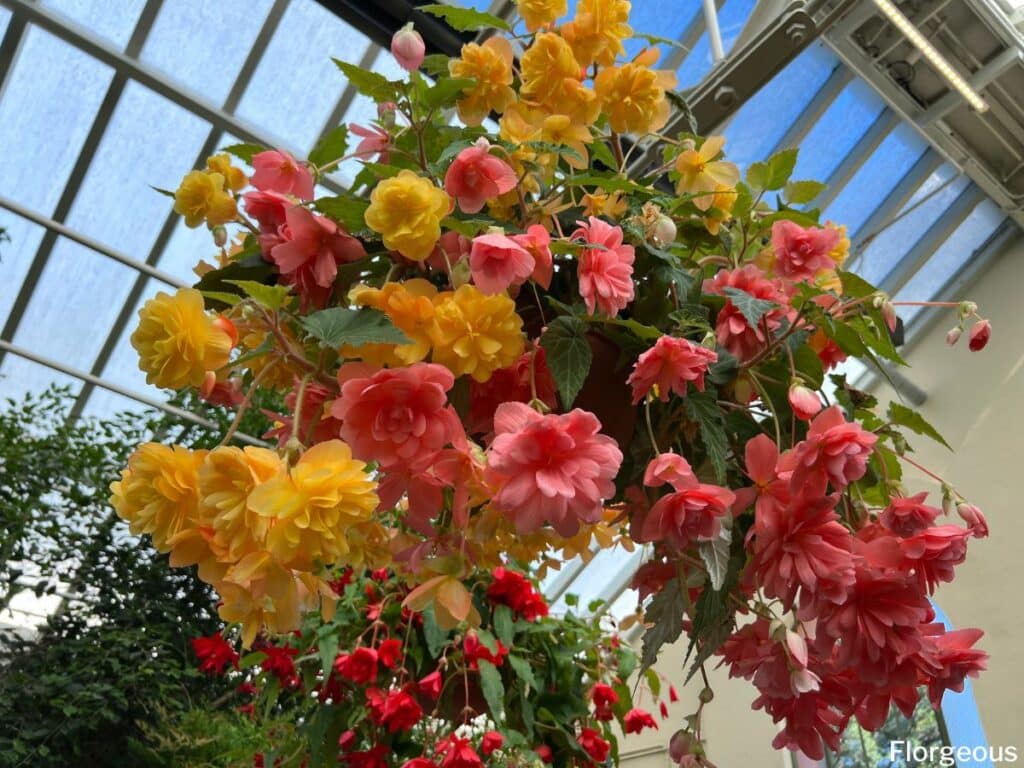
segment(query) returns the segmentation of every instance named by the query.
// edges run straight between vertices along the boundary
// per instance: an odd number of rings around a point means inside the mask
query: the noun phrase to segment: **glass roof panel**
[[[190,228],[185,225],[184,220],[179,218],[174,230],[157,264],[160,269],[188,284],[193,284],[198,278],[193,269],[201,259],[213,264],[216,251],[210,232],[205,226]],[[154,282],[149,291],[168,290],[167,286],[161,282]],[[170,211],[171,200],[164,199],[165,214]]]
[[[369,46],[369,40],[317,2],[292,2],[285,13],[239,106],[238,115],[268,129],[271,134],[302,151],[309,152],[319,136],[322,127],[339,100],[346,82],[331,60],[331,56],[357,63]],[[295,87],[306,83],[310,87]]]
[[[21,401],[27,394],[36,394],[52,385],[69,387],[72,394],[76,396],[83,386],[79,379],[68,376],[49,368],[13,354],[4,354],[3,362],[0,366],[0,395],[5,400]]]
[[[196,156],[210,129],[208,123],[181,107],[134,82],[128,82],[116,108],[68,217],[67,224],[143,261],[167,215],[169,199],[148,186],[175,189],[183,174],[183,164]]]
[[[717,13],[724,51],[727,55],[740,33],[755,4],[755,0],[727,0]],[[697,85],[712,68],[712,58],[709,39],[706,30],[678,70],[679,89],[686,89]]]
[[[903,176],[926,151],[928,145],[909,124],[902,123],[885,138],[877,149],[866,158],[864,163],[854,176],[825,211],[822,218],[846,225],[849,232],[856,232],[865,222],[884,196]]]
[[[884,105],[881,99],[866,82],[857,79],[844,88],[818,121],[813,126],[801,144],[807,150],[800,153],[793,177],[797,179],[813,179],[825,181],[853,148],[883,110]]]
[[[147,0],[118,0],[114,2],[107,0],[43,0],[42,5],[49,8],[78,23],[91,35],[99,37],[113,43],[115,47],[122,49],[126,46]]]
[[[585,610],[588,603],[598,598],[612,580],[627,571],[631,572],[635,570],[639,562],[640,552],[639,548],[631,552],[617,546],[611,549],[601,549],[575,578],[568,588],[552,607],[554,611],[563,612],[568,609],[565,598],[569,594],[577,596],[581,610]]]
[[[960,193],[969,181],[963,176],[955,178],[956,170],[948,164],[941,167],[926,180],[899,214],[900,218],[874,238],[851,264],[850,269],[877,286],[899,261]]]
[[[11,308],[20,290],[22,282],[45,232],[44,228],[11,213],[5,209],[0,209],[0,228],[5,228],[11,241],[0,243],[0,273],[3,277],[0,281],[0,324],[6,323]]]
[[[729,160],[745,168],[754,162],[766,159],[836,68],[841,65],[835,55],[821,43],[815,43],[804,51],[737,111],[723,131],[727,139],[726,152]]]
[[[163,400],[162,391],[148,385],[145,379],[145,374],[138,368],[138,355],[130,343],[130,337],[136,328],[138,312],[146,301],[152,298],[160,291],[170,292],[168,288],[150,278],[145,285],[139,299],[132,310],[129,322],[123,331],[113,350],[112,354],[101,374],[104,379],[138,393]]]
[[[700,3],[694,0],[687,2],[663,3],[634,3],[630,17],[630,26],[637,32],[673,39],[678,39],[692,22],[702,12]],[[631,58],[650,45],[648,41],[641,38],[634,38],[624,42],[627,55]],[[656,45],[664,56],[675,48],[663,44]]]
[[[5,33],[10,19],[12,15],[10,10],[4,7],[0,6],[0,37]]]
[[[214,3],[163,3],[141,54],[141,60],[156,67],[216,104],[223,103],[258,34],[271,6],[271,0],[220,0]]]
[[[637,608],[639,600],[639,592],[634,589],[627,589],[609,605],[607,613],[618,620],[635,612]]]
[[[14,343],[50,358],[77,368],[88,370],[104,342],[109,328],[119,312],[136,274],[134,270],[64,238],[58,238],[47,264],[37,284],[14,338]]]
[[[90,395],[82,411],[83,417],[108,418],[120,413],[140,413],[150,409],[146,405],[108,390],[96,387]]]
[[[17,147],[19,151],[0,151],[0,194],[5,195],[38,212],[49,215],[55,207],[112,77],[111,69],[39,28],[28,26],[13,67],[2,90],[0,101],[0,147]]]

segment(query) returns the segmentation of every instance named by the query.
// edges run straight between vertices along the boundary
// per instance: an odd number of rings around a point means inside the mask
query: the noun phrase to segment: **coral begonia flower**
[[[381,127],[373,125],[366,127],[355,124],[349,124],[349,131],[362,139],[353,153],[353,157],[368,161],[376,159],[380,163],[388,163],[390,157],[391,137],[389,133]]]
[[[698,390],[704,391],[704,377],[710,365],[719,359],[716,353],[685,339],[664,335],[659,338],[654,346],[640,355],[627,382],[633,389],[633,404],[637,404],[656,387],[659,398],[663,403],[668,401],[670,391],[681,397],[686,397],[688,383],[692,382]]]
[[[514,189],[517,181],[515,172],[509,164],[490,153],[491,146],[486,138],[481,137],[475,144],[459,152],[445,175],[444,186],[447,193],[457,200],[459,207],[466,213],[477,213],[483,208],[486,202]]]
[[[474,284],[485,294],[495,294],[505,292],[511,285],[524,283],[534,271],[535,261],[531,254],[510,237],[497,233],[477,236],[473,240],[469,260],[470,270]]]
[[[578,221],[579,227],[570,238],[575,241],[584,240],[584,247],[579,256],[578,265],[579,289],[589,314],[593,315],[597,309],[609,316],[615,317],[634,298],[634,286],[632,278],[635,256],[634,247],[623,243],[623,232],[620,227],[611,225],[595,217],[590,217],[587,222]],[[592,245],[599,247],[586,247]]]
[[[771,235],[772,246],[775,254],[775,275],[793,280],[808,281],[814,278],[820,271],[834,268],[835,264],[830,254],[840,242],[840,233],[835,229],[811,227],[803,227],[791,221],[781,220],[773,223]]]
[[[272,191],[292,195],[302,200],[311,200],[314,196],[313,180],[308,168],[300,164],[287,152],[276,150],[269,150],[252,155],[252,165],[255,170],[251,178],[252,185],[263,191]]]
[[[537,224],[529,226],[525,234],[511,235],[512,239],[534,257],[535,266],[530,278],[544,289],[549,289],[553,273],[553,258],[550,249],[550,234],[542,225]]]

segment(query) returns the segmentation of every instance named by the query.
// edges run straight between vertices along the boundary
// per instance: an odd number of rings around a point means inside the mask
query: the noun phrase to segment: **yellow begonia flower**
[[[579,169],[586,169],[589,163],[589,157],[587,145],[593,141],[593,135],[586,126],[575,122],[567,115],[550,115],[545,117],[541,126],[541,140],[545,142],[568,147],[580,155],[580,159],[576,159],[571,156],[565,156],[566,162],[572,167]]]
[[[382,180],[371,193],[371,202],[364,215],[366,225],[382,235],[385,247],[397,251],[407,258],[416,261],[422,261],[429,257],[441,234],[440,222],[449,212],[451,205],[450,199],[446,192],[412,171],[405,169],[396,176]]]
[[[568,115],[573,121],[586,125],[592,124],[599,114],[600,108],[596,93],[582,84],[583,72],[570,47],[562,37],[554,33],[543,33],[536,36],[533,45],[524,53],[520,63],[522,82],[519,96],[532,107],[540,109],[547,114]]]
[[[127,468],[122,471],[121,479],[110,484],[110,502],[119,516],[128,521],[130,531],[135,535],[150,534],[155,548],[162,553],[171,550],[170,540],[179,533],[195,525],[198,505],[198,469],[207,451],[194,451],[178,446],[167,446],[155,443],[146,443],[138,448],[129,459]]]
[[[268,519],[267,547],[279,563],[288,567],[309,570],[315,562],[332,563],[341,561],[349,551],[345,533],[350,526],[370,519],[377,506],[376,482],[366,473],[366,464],[353,458],[349,446],[340,440],[331,440],[316,445],[306,451],[286,475],[273,478],[256,487],[249,496],[249,506],[254,513]]]
[[[719,185],[712,195],[708,195],[709,205],[705,210],[709,213],[705,218],[705,226],[710,234],[717,235],[720,230],[721,224],[732,219],[732,210],[735,204],[737,195],[735,188],[729,186]]]
[[[233,166],[229,154],[222,153],[208,158],[206,164],[207,170],[219,174],[224,178],[225,187],[226,191],[237,192],[244,188],[249,183],[249,179],[243,171]]]
[[[249,506],[249,496],[255,487],[287,472],[287,467],[275,451],[252,446],[243,448],[224,446],[210,452],[200,468],[198,476],[200,501],[199,508],[199,521],[213,530],[211,546],[223,561],[236,562],[246,555],[264,548],[270,520],[254,513]]]
[[[577,60],[583,67],[588,67],[595,62],[604,66],[610,66],[614,64],[616,57],[625,53],[622,41],[632,35],[633,31],[627,23],[632,4],[626,0],[580,0],[574,19],[562,27],[562,33],[571,46]]]
[[[615,191],[611,193],[605,193],[601,188],[592,193],[586,193],[583,197],[582,202],[585,216],[597,216],[616,220],[628,210],[628,205],[621,191]]]
[[[453,78],[472,78],[475,83],[456,104],[460,119],[469,126],[479,126],[490,112],[501,113],[517,99],[512,87],[513,79],[512,67],[514,56],[510,42],[503,37],[495,36],[487,39],[483,44],[469,43],[461,48],[461,58],[449,61],[449,72]]]
[[[146,373],[147,383],[164,388],[178,389],[188,386],[199,387],[203,382],[206,372],[220,368],[228,362],[232,343],[228,334],[214,325],[212,319],[205,311],[201,292],[190,288],[181,288],[173,296],[161,292],[145,303],[139,313],[140,323],[129,340],[139,354],[139,368]]]
[[[433,347],[432,361],[450,369],[456,376],[469,375],[478,382],[487,381],[495,370],[509,366],[522,354],[524,347],[521,318],[516,314],[514,301],[505,294],[485,295],[468,283],[455,291],[441,294],[436,298],[435,323],[431,331]]]
[[[407,366],[425,359],[430,351],[430,331],[434,317],[434,300],[438,290],[428,281],[418,277],[401,282],[387,282],[379,289],[364,285],[358,285],[349,292],[349,300],[357,306],[373,308],[382,311],[412,342],[402,345],[375,343],[365,344],[358,347],[343,346],[339,352],[343,357],[359,359],[380,366],[398,367]]]
[[[533,33],[540,29],[551,25],[560,17],[566,14],[568,10],[567,0],[516,0],[518,10],[529,32]]]
[[[634,63],[628,63],[618,67],[611,67],[602,69],[595,80],[595,89],[601,102],[603,112],[608,115],[611,129],[619,133],[646,134],[660,129],[666,124],[671,110],[664,92],[676,85],[676,77],[672,72],[656,71]]]
[[[721,188],[734,188],[740,179],[739,168],[733,163],[715,159],[721,152],[726,139],[721,136],[712,136],[707,138],[699,149],[689,146],[675,159],[675,168],[680,175],[676,190],[681,194],[695,194],[693,201],[698,209],[707,210],[712,206],[715,192]]]
[[[220,173],[196,170],[186,174],[174,196],[174,211],[183,216],[187,227],[195,228],[205,221],[210,227],[227,223],[237,218],[237,208],[235,200],[225,189],[226,178]]]
[[[846,225],[837,225],[830,222],[825,222],[825,228],[834,230],[839,233],[839,240],[836,245],[828,254],[830,259],[835,263],[837,267],[841,267],[848,257],[851,244]]]

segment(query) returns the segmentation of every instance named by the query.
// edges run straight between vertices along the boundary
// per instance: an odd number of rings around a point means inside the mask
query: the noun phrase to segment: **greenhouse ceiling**
[[[347,86],[328,56],[336,56],[397,78],[400,72],[389,54],[330,9],[335,3],[306,0],[0,0],[0,187],[0,223],[10,240],[0,244],[0,397],[15,398],[56,381],[77,393],[75,417],[164,406],[159,393],[146,386],[128,341],[135,312],[157,290],[194,282],[193,265],[211,251],[208,232],[188,229],[154,187],[175,188],[189,158],[197,167],[216,149],[238,141],[254,141],[305,156],[322,134],[340,123],[368,123],[376,114],[373,103]],[[826,180],[830,188],[818,201],[825,219],[848,225],[859,273],[904,300],[926,300],[952,292],[1017,232],[996,189],[969,156],[952,165],[953,148],[932,138],[891,85],[879,82],[841,33],[804,41],[801,52],[755,93],[742,95],[716,130],[727,137],[726,152],[742,167],[789,146],[803,146],[794,177]],[[680,41],[662,44],[662,66],[677,70],[680,88],[698,95],[724,70],[777,2],[718,0],[717,22],[726,60],[716,63],[701,1],[633,0],[632,26]],[[546,582],[548,594],[606,598],[617,615],[636,605],[627,580],[642,553],[613,551],[570,566]],[[936,21],[950,1],[914,4],[926,35],[948,34]],[[842,4],[861,26],[870,21],[874,6],[864,0]],[[1012,109],[989,91],[995,113],[1013,134]],[[359,168],[344,164],[326,186],[341,189]],[[509,3],[478,0],[471,5],[498,14],[509,12]],[[904,317],[910,339],[926,317],[910,311]],[[959,103],[948,104],[940,118],[965,117]],[[635,38],[628,49],[634,54],[648,43]],[[1010,57],[999,75],[1021,64]],[[849,20],[845,32],[862,34]],[[1000,87],[992,78],[978,87]]]

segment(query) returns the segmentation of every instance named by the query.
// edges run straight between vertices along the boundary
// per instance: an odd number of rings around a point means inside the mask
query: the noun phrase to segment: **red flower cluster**
[[[385,692],[375,688],[370,688],[366,693],[371,719],[378,725],[386,727],[391,734],[409,730],[423,718],[423,709],[413,696],[403,690],[392,690]]]
[[[506,605],[515,613],[521,616],[526,620],[531,622],[548,615],[548,606],[542,594],[536,590],[527,578],[521,574],[503,567],[497,567],[493,573],[493,580],[487,591],[488,598],[494,605]]]
[[[229,665],[237,669],[239,655],[220,633],[216,633],[207,637],[198,637],[191,640],[192,648],[199,661],[199,671],[216,676],[222,675]]]
[[[470,631],[466,635],[463,641],[463,652],[465,660],[471,669],[477,670],[479,660],[488,661],[498,668],[503,664],[503,660],[508,654],[508,650],[500,640],[496,640],[496,651],[492,652],[488,647],[481,642],[476,632]]]

